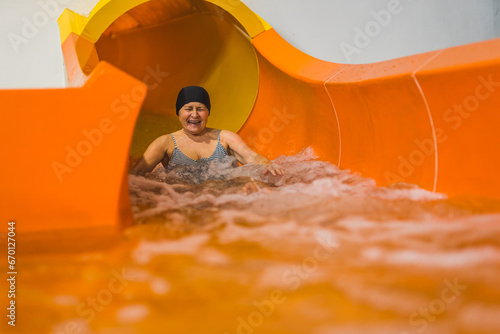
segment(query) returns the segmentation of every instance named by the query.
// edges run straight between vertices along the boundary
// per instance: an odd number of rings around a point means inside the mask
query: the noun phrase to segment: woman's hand
[[[263,173],[265,175],[269,174],[269,173],[274,176],[280,175],[281,176],[283,175],[284,171],[284,169],[278,166],[271,163],[270,163],[266,165],[265,164],[265,169]]]
[[[264,175],[270,174],[274,176],[283,175],[284,170],[280,167],[271,163],[267,158],[255,152],[251,149],[246,144],[239,135],[230,131],[226,130],[221,130],[221,141],[223,141],[227,144],[229,153],[235,157],[242,165],[249,164],[255,164],[265,166]]]

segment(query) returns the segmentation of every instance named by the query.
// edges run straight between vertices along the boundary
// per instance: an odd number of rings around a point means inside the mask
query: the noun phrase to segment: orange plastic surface
[[[500,40],[492,40],[373,64],[348,65],[325,62],[298,51],[271,29],[255,37],[252,42],[258,57],[258,92],[252,112],[238,133],[256,150],[271,159],[283,154],[292,155],[311,145],[320,158],[374,179],[381,185],[403,182],[414,183],[424,188],[449,194],[500,197],[500,180],[496,174],[500,160],[497,153],[500,141],[496,133],[500,119]],[[142,29],[122,37],[105,34],[99,45],[101,54],[124,69],[128,74],[99,59],[95,44],[72,33],[62,45],[71,89],[0,90],[3,103],[0,137],[6,162],[1,167],[0,215],[3,221],[16,219],[19,230],[32,231],[103,226],[114,227],[125,226],[131,222],[126,178],[128,169],[129,148],[137,116],[141,107],[162,117],[172,115],[172,110],[162,104],[174,99],[178,87],[193,82],[212,83],[215,105],[220,97],[255,99],[245,90],[238,89],[249,75],[235,75],[231,84],[218,84],[217,77],[224,69],[225,60],[242,56],[232,52],[231,43],[210,41],[224,49],[224,57],[207,57],[196,61],[188,72],[181,53],[174,63],[166,62],[151,48],[137,48],[132,58],[113,59],[114,45],[140,45],[141,41],[157,41],[159,36],[145,36],[158,30]],[[224,29],[228,22],[222,17],[206,15],[198,24],[206,24],[216,30]],[[163,131],[164,123],[154,119],[146,130],[151,134]],[[180,45],[191,41],[181,34],[169,37]],[[147,86],[152,93],[143,106]],[[217,31],[222,37],[235,32]],[[173,91],[169,87],[174,81],[178,86]],[[207,46],[202,52],[215,52]],[[223,20],[215,26],[211,20]],[[150,81],[155,72],[157,82]],[[253,66],[245,69],[252,74]],[[230,112],[239,112],[235,106]]]
[[[378,185],[388,185],[398,182],[409,182],[427,189],[454,195],[470,195],[500,197],[500,180],[496,174],[500,161],[497,153],[500,141],[496,133],[500,115],[497,111],[500,101],[500,39],[493,40],[368,65],[344,65],[330,63],[313,58],[293,48],[272,29],[252,40],[259,54],[260,72],[260,87],[255,109],[239,133],[258,151],[272,159],[282,154],[293,154],[305,147],[312,146],[321,158],[376,180]],[[455,105],[465,105],[462,111],[455,111]]]
[[[0,221],[16,220],[17,232],[22,232],[58,229],[75,229],[107,226],[117,228],[131,223],[127,178],[129,145],[135,121],[146,92],[144,84],[104,62],[97,65],[84,86],[79,88],[32,90],[0,90],[2,105],[0,139],[2,143],[2,155],[9,158],[1,166]]]
[[[253,111],[239,133],[255,150],[271,159],[283,154],[288,155],[294,154],[311,145],[322,158],[337,164],[339,160],[340,139],[335,111],[325,90],[323,83],[329,78],[330,74],[340,70],[343,65],[319,61],[299,51],[285,41],[273,30],[269,30],[252,41],[258,52],[260,83],[258,97]]]
[[[96,67],[99,62],[99,60],[94,43],[91,42],[73,33],[70,33],[67,39],[61,45],[65,62],[68,81],[71,87],[79,87],[84,84],[92,70]]]

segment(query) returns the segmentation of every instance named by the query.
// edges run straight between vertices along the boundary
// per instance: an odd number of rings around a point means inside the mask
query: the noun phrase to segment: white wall
[[[61,48],[59,29],[57,19],[66,7],[74,10],[82,14],[88,14],[99,0],[0,0],[0,89],[37,88],[58,88],[66,86],[66,77]]]
[[[276,31],[297,48],[317,58],[340,63],[368,63],[498,37],[500,32],[500,0],[242,0],[252,9],[272,25]],[[66,86],[66,78],[61,49],[57,19],[65,6],[86,16],[99,0],[0,0],[0,88],[57,88]],[[387,13],[388,4],[397,2],[401,5],[394,7],[390,18],[386,16],[382,25],[377,23],[371,11]],[[368,26],[380,30],[367,37],[355,30],[363,30]]]
[[[243,0],[244,3],[261,16],[286,40],[300,50],[320,59],[340,63],[370,63],[494,38],[500,37],[500,17],[498,13],[500,0],[307,0]],[[377,21],[375,13],[379,13]]]
[[[495,16],[495,34],[496,36],[500,36],[500,0],[493,0],[493,8]]]

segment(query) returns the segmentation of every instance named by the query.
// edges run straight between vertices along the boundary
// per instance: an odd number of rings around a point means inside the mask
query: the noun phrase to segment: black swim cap
[[[198,86],[188,86],[183,88],[182,88],[178,95],[176,105],[176,114],[179,115],[179,110],[186,104],[192,102],[196,102],[203,103],[207,108],[210,111],[211,106],[208,92],[202,87]]]

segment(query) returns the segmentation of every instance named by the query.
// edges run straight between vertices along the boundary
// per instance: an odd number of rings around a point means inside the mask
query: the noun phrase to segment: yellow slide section
[[[139,156],[153,139],[162,134],[170,132],[179,127],[174,108],[176,94],[183,86],[198,85],[206,87],[211,94],[215,108],[209,119],[209,126],[238,131],[248,117],[255,102],[259,85],[257,55],[250,42],[250,36],[264,30],[260,21],[253,16],[253,22],[247,19],[248,31],[232,17],[219,7],[203,1],[177,1],[150,1],[131,10],[120,17],[102,33],[95,45],[100,60],[106,61],[144,82],[148,87],[148,94],[138,121],[135,139],[131,149],[133,158]],[[241,13],[241,17],[249,17],[247,13]],[[237,7],[231,7],[238,11],[243,12]]]
[[[31,165],[3,164],[2,169],[1,218],[5,221],[13,218],[25,220],[23,229],[30,231],[104,226],[121,227],[131,220],[126,179],[129,160],[137,159],[155,137],[179,129],[174,107],[177,92],[185,85],[202,85],[211,93],[213,107],[209,126],[237,131],[257,151],[272,159],[282,154],[293,154],[311,145],[320,158],[374,179],[381,185],[403,182],[414,183],[424,188],[449,194],[500,197],[500,180],[497,176],[500,140],[496,134],[500,116],[497,110],[500,103],[500,40],[493,40],[368,65],[346,65],[321,61],[299,51],[287,43],[259,17],[238,0],[104,0],[99,2],[89,16],[85,17],[66,11],[59,20],[66,67],[71,88],[56,90],[0,91],[7,112],[2,114],[1,140],[9,144],[5,153],[17,161],[23,160],[23,152],[34,152],[31,157],[37,166],[37,187],[32,191]]]

